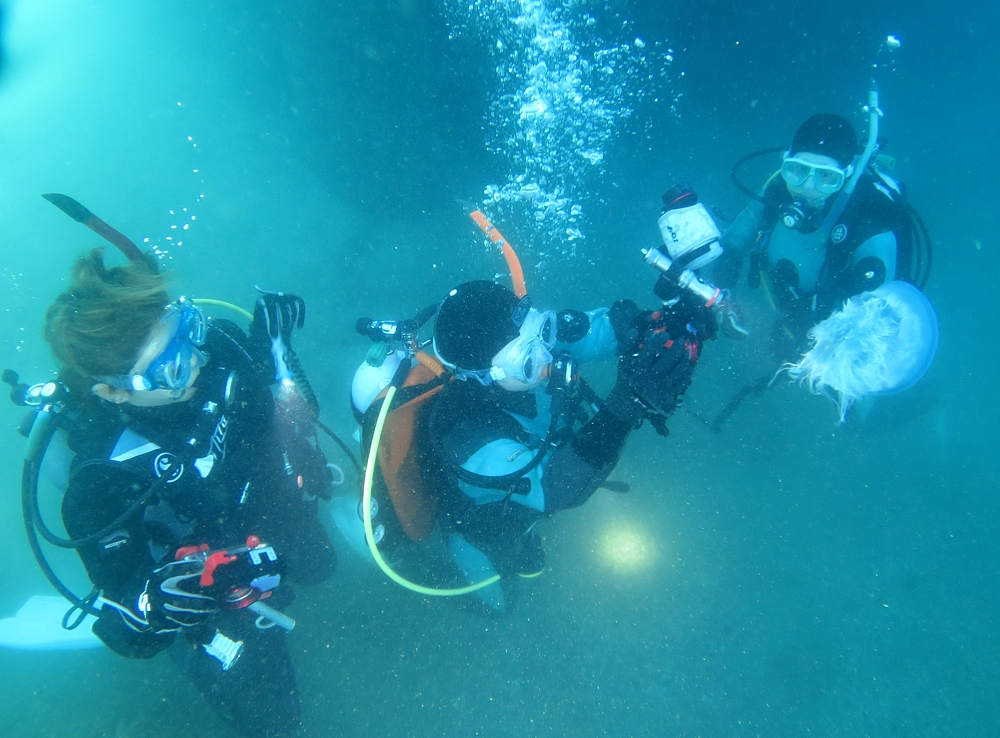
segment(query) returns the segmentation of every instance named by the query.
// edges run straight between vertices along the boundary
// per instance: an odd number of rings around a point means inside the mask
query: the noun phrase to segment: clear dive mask
[[[186,389],[191,380],[193,369],[203,367],[206,362],[206,356],[198,347],[204,344],[207,334],[207,322],[201,310],[183,297],[166,307],[166,312],[159,322],[166,325],[170,338],[166,346],[151,362],[143,373],[98,378],[110,386],[131,391],[150,391],[159,389],[177,391]]]
[[[789,186],[798,188],[803,186],[812,175],[815,188],[818,193],[828,196],[838,191],[843,187],[851,168],[844,169],[834,166],[814,163],[792,156],[786,156],[782,162],[781,171],[781,176]]]
[[[544,379],[553,360],[551,350],[556,343],[557,327],[557,319],[554,311],[540,311],[530,308],[520,326],[518,336],[502,348],[493,358],[490,376],[495,383],[505,380],[521,385],[526,389],[536,386]]]

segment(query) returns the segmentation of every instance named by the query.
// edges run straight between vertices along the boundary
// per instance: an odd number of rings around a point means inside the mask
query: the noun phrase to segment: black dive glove
[[[637,429],[643,418],[655,419],[660,430],[660,421],[670,416],[679,405],[679,400],[690,384],[697,355],[692,356],[691,345],[681,340],[674,340],[669,347],[655,341],[645,345],[636,353],[625,355],[619,360],[617,381],[605,401],[607,409],[624,422]]]
[[[617,340],[619,356],[631,351],[638,342],[640,334],[637,320],[642,313],[634,301],[626,299],[617,301],[609,308],[608,318]]]
[[[605,401],[607,409],[625,423],[637,428],[644,418],[650,418],[659,432],[665,435],[666,429],[663,421],[676,410],[681,396],[690,384],[701,346],[701,340],[690,324],[678,329],[678,316],[661,311],[640,311],[632,301],[624,300],[615,303],[609,311],[609,319],[617,337],[620,356],[616,383]]]
[[[307,309],[304,300],[300,297],[280,292],[270,292],[258,289],[262,294],[255,304],[254,316],[250,330],[252,337],[268,343],[280,339],[285,345],[290,347],[291,336],[293,328],[303,328]]]
[[[285,379],[290,372],[290,356],[294,356],[291,347],[291,337],[293,329],[303,327],[306,314],[305,301],[300,297],[280,292],[268,292],[257,288],[262,294],[255,304],[254,317],[250,327],[250,337],[255,359],[264,366],[274,365],[277,380]]]
[[[591,324],[589,316],[584,312],[573,309],[564,309],[557,314],[557,341],[565,344],[578,342],[588,334]]]
[[[816,322],[827,317],[840,307],[849,298],[877,288],[886,282],[887,276],[886,264],[879,258],[872,255],[862,258],[854,265],[832,276],[823,289],[817,292],[815,310],[818,314]]]
[[[200,561],[174,561],[156,569],[151,575],[139,600],[139,608],[153,632],[159,634],[172,632],[199,625],[219,610],[216,600],[200,592],[200,578],[205,565]]]

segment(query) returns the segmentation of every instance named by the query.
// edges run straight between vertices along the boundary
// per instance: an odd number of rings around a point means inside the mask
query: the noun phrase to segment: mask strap
[[[483,386],[487,387],[493,384],[494,380],[491,373],[493,369],[477,370],[465,370],[456,367],[454,374],[455,379],[462,381],[467,381],[471,379],[476,381]]]
[[[516,306],[512,309],[511,316],[512,323],[520,329],[530,313],[532,306],[532,301],[530,297],[526,295],[519,300]]]

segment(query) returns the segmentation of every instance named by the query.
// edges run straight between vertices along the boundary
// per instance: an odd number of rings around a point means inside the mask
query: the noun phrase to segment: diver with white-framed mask
[[[879,152],[877,91],[873,91],[874,104],[869,104],[869,140],[863,150],[851,122],[838,114],[822,113],[812,115],[798,127],[788,149],[765,149],[742,158],[733,168],[733,181],[753,200],[721,237],[726,254],[714,266],[713,281],[721,287],[735,287],[745,261],[749,261],[748,281],[751,287],[765,285],[778,316],[772,332],[772,351],[780,361],[795,358],[807,347],[809,329],[828,317],[849,298],[893,281],[906,281],[923,290],[930,268],[930,240],[922,221],[906,200],[903,186],[888,173],[894,161]],[[781,164],[758,193],[741,183],[736,174],[747,161],[780,151]]]
[[[391,349],[377,369],[366,362],[356,374],[351,397],[374,480],[370,484],[369,547],[384,550],[404,571],[434,567],[414,560],[439,561],[418,547],[439,537],[451,559],[450,571],[436,570],[436,580],[454,586],[448,593],[475,593],[466,602],[492,616],[509,612],[516,599],[519,579],[539,574],[544,565],[544,553],[534,525],[545,516],[584,504],[600,486],[618,486],[608,480],[631,433],[648,419],[661,434],[689,384],[704,340],[693,325],[715,324],[709,308],[684,300],[685,314],[669,310],[641,311],[629,299],[587,312],[537,309],[521,284],[520,295],[496,282],[481,280],[458,284],[436,307],[423,311],[416,321],[358,321],[358,331],[378,342],[390,337]],[[579,363],[618,358],[617,382],[605,398],[599,397],[580,376]],[[422,341],[415,337],[420,325],[436,312],[432,338]],[[387,573],[399,583],[424,594],[445,594]],[[706,313],[701,318],[687,314],[691,310]]]

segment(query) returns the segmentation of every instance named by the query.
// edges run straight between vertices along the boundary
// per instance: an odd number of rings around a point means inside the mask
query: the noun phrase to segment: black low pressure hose
[[[46,541],[55,546],[66,549],[77,549],[98,542],[118,529],[123,523],[161,490],[174,466],[172,465],[163,472],[163,476],[156,480],[144,494],[139,498],[123,513],[111,523],[95,533],[80,539],[66,539],[55,534],[47,527],[42,519],[38,503],[37,493],[37,471],[35,484],[36,490],[30,497],[31,515],[35,525]]]
[[[296,388],[311,410],[314,424],[334,441],[350,461],[355,471],[360,485],[363,481],[364,472],[358,460],[346,443],[319,419],[320,411],[318,399],[313,390],[298,358],[294,351],[290,347],[285,355],[285,360],[292,374],[296,384]]]
[[[299,392],[308,405],[315,416],[318,417],[320,412],[318,399],[312,389],[307,377],[295,352],[290,348],[288,348],[284,358],[286,363],[292,374]]]
[[[38,475],[42,459],[56,429],[51,417],[48,413],[40,413],[35,423],[42,423],[41,435],[34,441],[25,460],[22,475],[22,506],[26,525],[29,529],[29,539],[33,537],[36,528],[47,542],[57,547],[67,549],[77,549],[98,542],[116,530],[144,504],[161,491],[169,479],[177,463],[176,459],[162,472],[160,477],[128,509],[109,524],[100,530],[83,538],[75,539],[62,538],[49,529],[42,518],[38,500]]]
[[[353,467],[361,484],[363,484],[364,471],[355,455],[343,440],[327,426],[318,419],[315,422],[316,426],[326,433],[338,446],[349,460]]]
[[[918,232],[915,247],[917,252],[914,256],[916,263],[915,275],[913,273],[914,283],[920,290],[924,289],[928,281],[933,263],[933,246],[929,231],[921,216],[908,202],[906,206],[907,213],[917,228]]]
[[[22,513],[25,530],[29,546],[45,577],[58,593],[71,603],[83,613],[100,617],[101,611],[92,607],[98,593],[93,591],[84,598],[77,597],[58,577],[45,558],[36,533],[36,520],[33,516],[38,510],[37,496],[39,472],[42,459],[56,428],[50,417],[40,417],[35,420],[43,423],[40,433],[23,463],[21,490]],[[71,626],[79,624],[82,618]]]
[[[786,151],[788,147],[781,146],[777,147],[771,147],[753,152],[739,159],[733,166],[730,173],[731,178],[737,188],[749,197],[759,202],[764,202],[763,198],[756,192],[752,190],[741,182],[738,176],[739,171],[744,164],[756,158],[769,154]]]

